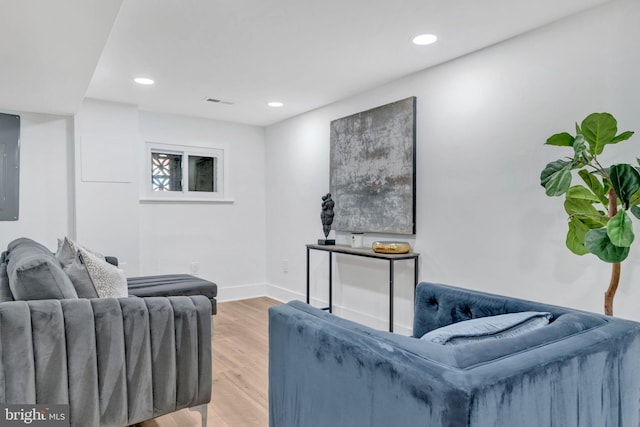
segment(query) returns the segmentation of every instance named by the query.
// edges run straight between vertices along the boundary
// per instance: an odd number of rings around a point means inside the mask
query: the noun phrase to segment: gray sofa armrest
[[[31,404],[69,404],[71,426],[122,426],[132,424],[183,408],[201,405],[210,401],[211,385],[211,305],[205,297],[87,299],[16,301],[0,303],[0,402]]]

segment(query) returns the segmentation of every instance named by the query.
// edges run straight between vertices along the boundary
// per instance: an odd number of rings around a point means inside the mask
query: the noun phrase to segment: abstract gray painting
[[[412,97],[350,116],[332,121],[330,132],[330,190],[335,202],[333,228],[338,231],[407,234],[415,234],[415,151],[416,133],[415,129],[416,105],[416,98]]]

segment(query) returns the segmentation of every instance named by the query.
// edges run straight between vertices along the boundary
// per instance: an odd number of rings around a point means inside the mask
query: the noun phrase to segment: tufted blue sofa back
[[[440,284],[421,282],[416,289],[416,311],[414,317],[413,336],[417,338],[432,330],[454,323],[475,318],[524,311],[540,311],[551,312],[553,316],[552,322],[563,314],[577,311],[560,307],[481,292],[463,289]]]

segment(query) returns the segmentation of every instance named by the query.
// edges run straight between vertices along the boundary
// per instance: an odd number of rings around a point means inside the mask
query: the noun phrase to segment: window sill
[[[188,197],[182,198],[148,197],[143,197],[139,199],[141,204],[164,204],[162,203],[171,204],[230,204],[234,203],[235,199],[222,199],[204,198]]]

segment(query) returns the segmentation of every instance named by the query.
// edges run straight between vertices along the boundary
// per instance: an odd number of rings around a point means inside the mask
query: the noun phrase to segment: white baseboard
[[[267,285],[263,283],[259,283],[257,284],[251,284],[231,286],[222,287],[218,287],[217,302],[224,302],[255,298],[263,296],[267,296]]]
[[[339,316],[350,320],[359,323],[366,325],[375,329],[384,330],[388,330],[389,323],[388,318],[380,318],[367,313],[356,311],[340,305],[334,304],[333,309],[333,313]],[[306,301],[306,295],[296,292],[271,284],[265,284],[266,296],[282,302],[288,302],[294,300]],[[403,335],[412,335],[412,327],[398,324],[394,322],[394,332]],[[316,307],[324,307],[328,306],[328,301],[311,298],[310,304]]]
[[[306,295],[301,293],[296,292],[272,284],[262,283],[257,284],[252,284],[222,287],[218,287],[218,302],[224,302],[254,298],[265,296],[285,303],[294,300],[306,301]],[[363,324],[375,329],[384,330],[388,330],[388,318],[382,318],[366,313],[359,312],[340,305],[334,304],[332,313],[355,322]],[[394,332],[403,335],[412,335],[412,327],[394,323]],[[315,307],[326,307],[329,301],[311,298],[311,304]]]
[[[388,331],[389,325],[389,319],[377,317],[370,314],[356,311],[343,306],[335,305],[334,303],[333,313],[339,316],[375,329]],[[394,333],[402,335],[412,335],[412,328],[401,325],[394,322]]]
[[[285,288],[270,284],[265,284],[266,296],[285,303],[294,300],[306,301],[306,295],[301,293],[295,292]]]

